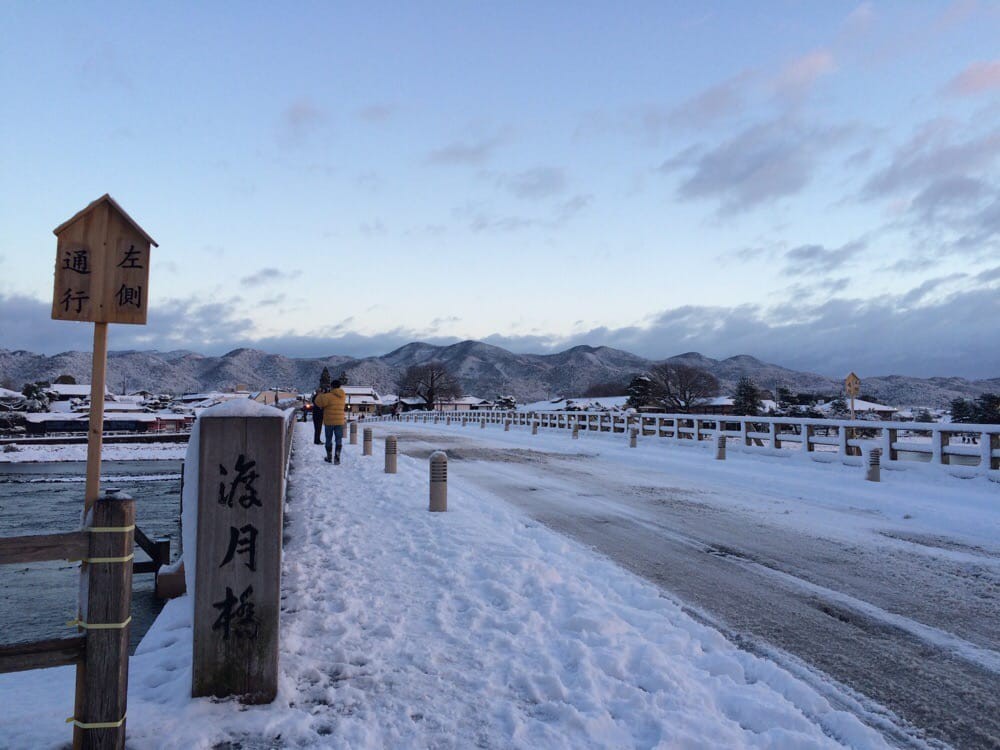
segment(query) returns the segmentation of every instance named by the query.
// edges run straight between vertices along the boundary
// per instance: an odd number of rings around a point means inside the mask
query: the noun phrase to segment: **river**
[[[78,527],[83,503],[85,462],[46,462],[42,463],[0,463],[0,537],[68,531]],[[76,616],[79,563],[57,562],[0,566],[0,643],[13,643],[67,636],[74,632],[64,624]],[[172,559],[178,555],[180,476],[182,462],[174,460],[102,462],[102,488],[116,487],[136,499],[136,523],[150,538],[171,536]],[[139,574],[134,577],[130,642],[133,651],[163,605],[154,598],[154,574]],[[137,546],[136,559],[149,559]]]

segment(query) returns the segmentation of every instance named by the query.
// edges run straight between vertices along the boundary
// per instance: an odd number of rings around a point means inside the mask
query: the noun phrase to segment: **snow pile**
[[[342,467],[327,465],[311,443],[311,425],[300,425],[290,481],[284,564],[280,694],[270,706],[242,707],[232,701],[190,700],[191,596],[170,602],[131,660],[128,730],[131,747],[209,749],[229,742],[238,747],[437,748],[782,748],[887,747],[878,734],[773,663],[737,649],[715,630],[694,621],[656,588],[542,526],[488,494],[451,488],[448,514],[428,514],[427,462],[399,455],[399,475],[384,475],[380,457],[363,458],[357,446],[347,446]],[[72,709],[73,670],[64,668],[0,676],[5,713],[0,720],[0,747],[59,748],[70,736],[63,720]]]

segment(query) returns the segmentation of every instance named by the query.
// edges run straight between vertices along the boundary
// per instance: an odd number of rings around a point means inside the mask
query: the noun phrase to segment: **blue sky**
[[[148,327],[114,326],[110,347],[219,352],[245,345],[296,356],[379,354],[417,338],[441,344],[473,337],[519,351],[548,352],[581,343],[615,346],[657,359],[693,349],[717,358],[741,353],[825,373],[1000,376],[1000,5],[993,3],[412,3],[301,3],[293,9],[261,3],[11,3],[0,5],[0,189],[0,347],[50,352],[90,348],[88,325],[49,321],[55,226],[102,193],[110,192],[155,239]]]

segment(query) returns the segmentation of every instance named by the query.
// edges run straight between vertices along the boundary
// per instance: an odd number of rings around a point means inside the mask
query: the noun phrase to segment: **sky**
[[[222,352],[245,345],[291,356],[378,355],[415,340],[444,344],[475,338],[519,352],[549,353],[580,344],[613,346],[655,359],[694,350],[715,358],[742,354],[826,374],[1000,377],[1000,3],[800,2],[300,3],[292,10],[266,3],[2,3],[0,20],[0,347],[48,353],[91,348],[90,325],[50,320],[55,239],[51,230],[101,194],[110,193],[160,245],[152,251],[148,326],[112,326],[110,348]]]

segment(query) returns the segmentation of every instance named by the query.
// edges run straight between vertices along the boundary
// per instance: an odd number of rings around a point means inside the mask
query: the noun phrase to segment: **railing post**
[[[945,452],[946,447],[950,444],[950,434],[942,430],[938,430],[933,434],[935,446],[935,455],[941,465],[946,465],[950,464],[950,455]]]
[[[803,423],[801,432],[802,440],[802,449],[801,449],[803,457],[808,459],[811,458],[810,454],[816,449],[812,441],[815,427],[811,424]]]
[[[898,438],[898,430],[895,428],[883,428],[883,453],[887,458],[887,460],[894,461],[898,460],[898,451],[893,447]]]
[[[89,515],[90,539],[88,557],[81,568],[81,609],[79,617],[86,636],[84,657],[77,667],[73,738],[74,750],[125,749],[129,647],[129,627],[132,592],[132,559],[134,544],[135,502],[129,495],[108,491],[97,500]]]
[[[981,450],[985,451],[983,463],[983,470],[991,469],[995,470],[1000,469],[1000,456],[993,455],[995,451],[1000,451],[1000,434],[996,433],[987,434],[983,433],[981,443]],[[987,445],[988,448],[982,447]]]
[[[630,427],[629,430],[629,448],[636,448],[637,444],[638,428],[636,427]]]
[[[538,421],[537,419],[532,421],[532,429],[531,434],[533,435],[537,435],[538,433]]]
[[[777,421],[772,421],[769,423],[770,429],[770,446],[772,450],[778,450],[782,446],[778,435],[779,429],[779,425]]]

